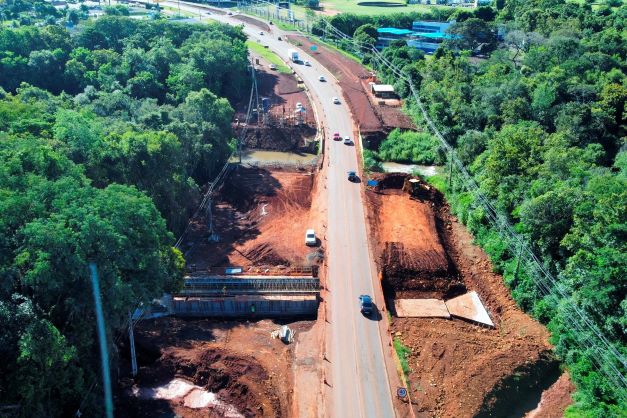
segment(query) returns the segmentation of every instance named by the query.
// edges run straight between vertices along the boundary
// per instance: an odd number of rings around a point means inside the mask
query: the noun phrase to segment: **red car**
[[[333,140],[338,141],[336,140],[340,140],[342,139],[339,133],[337,132],[336,131],[333,135]]]

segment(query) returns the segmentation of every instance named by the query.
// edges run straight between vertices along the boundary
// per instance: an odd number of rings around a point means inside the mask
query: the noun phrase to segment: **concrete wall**
[[[288,297],[284,298],[186,298],[175,298],[173,302],[174,314],[178,316],[211,317],[231,318],[242,317],[268,318],[273,317],[316,316],[319,302],[317,297]]]

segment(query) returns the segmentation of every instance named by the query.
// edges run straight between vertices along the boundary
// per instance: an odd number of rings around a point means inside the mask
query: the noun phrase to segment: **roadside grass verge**
[[[324,0],[325,11],[336,11],[342,13],[350,13],[360,15],[383,15],[399,13],[420,12],[427,12],[431,9],[436,8],[443,8],[448,6],[426,5],[416,4],[397,6],[393,4],[405,3],[404,0],[377,1],[361,0]],[[388,6],[380,6],[375,4],[391,3],[392,7]],[[364,3],[365,5],[361,5],[357,3]],[[373,5],[367,5],[369,3]]]
[[[409,348],[403,345],[401,341],[398,337],[395,337],[393,341],[394,348],[396,352],[400,362],[402,370],[405,376],[408,376],[411,371],[407,358],[411,352]]]
[[[278,71],[282,73],[289,74],[293,73],[289,67],[288,67],[280,57],[268,49],[263,47],[263,45],[253,41],[247,39],[246,44],[247,48],[253,53],[259,56],[268,62],[272,64],[276,65]]]

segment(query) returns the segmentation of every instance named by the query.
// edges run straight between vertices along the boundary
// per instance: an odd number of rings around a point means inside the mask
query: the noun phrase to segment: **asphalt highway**
[[[360,190],[361,184],[357,182],[349,182],[347,174],[350,170],[358,171],[358,156],[354,145],[346,145],[341,141],[333,141],[332,136],[334,132],[350,136],[353,141],[358,141],[353,136],[354,123],[347,105],[342,102],[341,89],[332,74],[306,52],[299,49],[300,59],[310,61],[312,66],[289,63],[307,85],[327,135],[326,159],[328,218],[326,234],[329,296],[328,305],[329,331],[327,335],[327,357],[330,361],[331,373],[327,378],[332,399],[328,400],[327,415],[340,418],[359,417],[385,418],[395,416],[378,320],[386,320],[375,314],[369,319],[359,312],[358,296],[362,294],[375,295],[376,278],[368,246],[364,212],[364,204]],[[298,49],[285,41],[285,33],[273,26],[270,33],[260,34],[260,29],[245,23],[244,30],[250,39],[259,41],[288,62],[288,49]],[[208,18],[235,25],[243,24],[230,16],[212,13],[196,5],[180,2],[180,8],[201,15],[203,19]],[[178,2],[167,1],[162,4],[178,8]],[[333,104],[333,97],[340,97],[340,104]],[[326,83],[318,80],[320,75],[326,78]]]

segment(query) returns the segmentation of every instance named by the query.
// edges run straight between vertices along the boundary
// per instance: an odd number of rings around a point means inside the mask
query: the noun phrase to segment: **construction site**
[[[188,266],[183,289],[167,302],[176,316],[142,320],[135,329],[138,373],[132,380],[130,358],[120,374],[127,375],[118,389],[118,407],[127,417],[274,417],[321,416],[324,410],[321,392],[325,331],[324,300],[326,283],[325,270],[325,233],[327,213],[322,159],[316,159],[304,165],[269,161],[252,164],[233,164],[200,213],[193,219],[180,247]],[[495,273],[488,257],[452,214],[442,194],[417,177],[392,173],[367,176],[378,185],[365,188],[366,220],[371,247],[385,297],[382,318],[389,318],[392,339],[407,349],[407,370],[398,370],[408,388],[409,400],[399,408],[401,415],[421,417],[523,416],[540,402],[542,392],[558,380],[561,390],[573,389],[567,377],[559,379],[558,363],[552,358],[548,331],[516,306],[500,275]],[[297,76],[274,73],[266,62],[259,60],[259,112],[246,128],[244,148],[314,154],[318,148],[316,122],[308,95]],[[321,46],[315,57],[337,77],[364,142],[381,140],[395,126],[410,130],[414,126],[399,107],[378,106],[368,94],[369,72],[358,63]],[[554,411],[564,411],[563,395],[546,392]],[[234,126],[235,132],[243,133],[246,107],[240,106]],[[305,233],[309,228],[317,232],[315,245],[305,246]],[[303,36],[294,36],[289,40],[309,49],[313,43]],[[123,341],[119,352],[129,352]]]
[[[136,379],[126,379],[120,389],[120,408],[129,417],[179,416],[184,417],[284,417],[296,415],[295,378],[310,386],[319,383],[317,360],[321,337],[315,324],[320,304],[321,266],[324,260],[324,235],[319,234],[314,245],[305,245],[305,230],[323,231],[324,209],[319,195],[318,158],[295,164],[280,160],[234,161],[192,221],[180,244],[186,263],[186,273],[182,290],[165,301],[166,308],[175,316],[141,320],[135,330],[138,371]],[[316,156],[318,139],[315,118],[303,85],[295,76],[276,72],[261,57],[252,57],[256,65],[257,102],[250,121],[246,125],[247,102],[239,107],[233,126],[235,133],[242,138],[243,151],[282,151]]]
[[[387,307],[391,314],[391,331],[394,339],[408,349],[407,363],[410,368],[406,376],[415,410],[425,417],[496,416],[522,416],[538,404],[542,392],[559,378],[558,363],[553,359],[546,329],[519,309],[512,299],[500,276],[494,273],[487,255],[473,243],[472,237],[451,213],[442,195],[420,179],[404,174],[373,174],[378,186],[366,190],[369,223]]]

